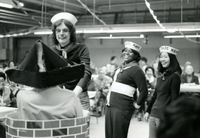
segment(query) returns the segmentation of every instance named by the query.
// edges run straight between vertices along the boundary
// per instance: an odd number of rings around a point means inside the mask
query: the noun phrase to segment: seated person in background
[[[190,64],[188,64],[185,68],[185,75],[184,73],[181,77],[181,83],[191,83],[198,84],[199,86],[199,81],[198,77],[194,75],[194,70],[192,65]],[[183,92],[185,93],[181,93],[181,97],[182,95],[193,96],[200,96],[200,94],[199,93],[187,92]]]
[[[186,61],[183,67],[183,70],[182,75],[186,74],[185,69],[187,65],[192,65],[190,61]]]
[[[94,79],[94,85],[96,93],[95,97],[95,101],[94,105],[96,106],[96,111],[97,109],[100,117],[102,113],[102,110],[104,107],[106,103],[106,97],[110,89],[111,84],[112,82],[112,78],[106,75],[106,71],[105,68],[100,68],[98,72],[98,77]]]
[[[199,80],[197,76],[194,75],[194,70],[192,65],[190,64],[186,66],[185,69],[185,74],[181,76],[181,82],[184,83],[192,83],[199,84]]]
[[[0,106],[2,106],[11,107],[13,99],[14,99],[14,95],[12,93],[11,88],[10,90],[9,86],[7,82],[6,75],[4,72],[0,72]]]
[[[160,125],[157,132],[157,138],[199,138],[200,136],[200,99],[197,97],[181,97],[171,105],[167,107],[165,111],[164,112],[163,117],[161,120]]]
[[[79,65],[71,66],[64,60],[47,46],[40,41],[37,41],[30,50],[28,54],[18,68],[14,69],[10,69],[6,71],[9,80],[24,86],[19,91],[17,94],[17,104],[19,116],[21,119],[28,120],[49,120],[69,118],[82,117],[83,115],[81,103],[76,95],[73,91],[66,89],[61,89],[58,85],[63,83],[69,81],[83,77],[84,71],[84,65]]]

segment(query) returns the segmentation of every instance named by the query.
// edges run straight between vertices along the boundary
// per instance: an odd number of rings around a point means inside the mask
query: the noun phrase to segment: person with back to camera
[[[181,97],[171,105],[165,109],[163,117],[161,120],[161,123],[158,129],[157,134],[157,138],[200,138],[200,99],[197,97]]]
[[[84,65],[78,64],[74,66],[69,67],[69,65],[67,62],[54,52],[47,46],[40,41],[37,41],[33,46],[28,54],[19,66],[18,68],[14,69],[10,69],[6,71],[9,80],[24,86],[24,87],[19,90],[17,94],[17,105],[20,118],[27,120],[50,120],[68,118],[81,117],[83,114],[81,105],[79,100],[75,93],[70,90],[66,89],[61,89],[58,85],[68,81],[83,77],[84,71]]]
[[[73,90],[75,93],[80,99],[82,105],[84,109],[89,110],[90,105],[89,101],[89,97],[87,92],[87,88],[88,84],[90,81],[91,77],[90,64],[90,60],[89,51],[86,45],[77,42],[76,39],[76,33],[75,24],[77,21],[76,17],[70,13],[64,12],[62,12],[55,15],[51,18],[52,28],[53,33],[52,36],[54,46],[52,46],[52,49],[59,55],[69,63],[73,65],[74,64],[84,64],[85,66],[85,70],[84,77],[80,79],[78,79],[71,81],[65,82],[62,87],[68,89]]]
[[[19,66],[17,68],[7,69],[6,73],[9,80],[16,83],[20,85],[20,89],[16,95],[17,100],[18,115],[19,119],[23,121],[28,120],[56,120],[69,118],[82,117],[83,115],[83,110],[80,102],[78,98],[74,92],[70,90],[65,89],[61,89],[58,85],[63,83],[69,81],[83,77],[84,71],[84,65],[79,64],[79,65],[69,67],[69,64],[47,46],[39,40],[33,46],[30,51]]]
[[[163,112],[166,107],[178,99],[179,95],[181,81],[180,76],[182,71],[180,67],[179,63],[176,57],[178,50],[170,46],[161,46],[159,49],[160,51],[158,67],[158,71],[163,75],[157,78],[157,80],[156,87],[152,98],[145,114],[145,120],[149,119],[149,138],[156,138],[157,127],[158,128],[160,124],[160,120]],[[149,114],[150,114],[150,118],[149,118]]]
[[[141,68],[140,68],[138,63],[141,58],[140,54],[139,52],[141,48],[142,47],[137,44],[129,41],[124,42],[125,47],[122,51],[122,56],[124,61],[122,65],[116,70],[113,81],[109,92],[107,96],[107,104],[105,118],[105,132],[106,138],[127,138],[130,121],[132,117],[134,110],[134,106],[138,109],[145,101],[148,92],[147,87],[146,81],[144,73]],[[136,102],[134,100],[133,96],[136,91],[137,88],[140,92],[140,94]]]

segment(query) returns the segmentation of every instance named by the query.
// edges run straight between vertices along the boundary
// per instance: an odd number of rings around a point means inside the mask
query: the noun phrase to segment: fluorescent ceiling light
[[[88,28],[89,29],[80,30],[82,29],[77,30],[77,33],[83,33],[87,34],[94,33],[125,33],[138,32],[142,32],[140,33],[147,32],[166,32],[166,30],[164,29],[144,29],[146,28],[142,29],[125,29],[121,30],[123,29],[113,30],[98,30],[100,29],[95,30],[91,30]],[[200,31],[200,27],[199,29],[179,29],[179,31]],[[175,33],[173,32],[177,32],[173,29],[169,29],[168,32]]]
[[[124,33],[139,32],[163,32],[163,30],[161,29],[146,29],[138,30],[134,29],[134,30],[127,29],[121,30],[123,29],[113,30],[98,30],[100,29],[95,30],[91,30],[88,28],[89,29],[80,30],[82,29],[77,29],[76,32],[77,34],[81,33],[88,34],[95,34],[99,33],[97,34],[104,33]],[[52,34],[52,31],[49,29],[42,30],[38,29],[38,30],[33,31],[35,35],[43,35]]]
[[[51,29],[47,28],[43,27],[45,28],[41,28],[31,31],[36,35],[45,35],[52,34],[53,33]]]
[[[4,38],[4,35],[0,35],[0,38]]]
[[[113,36],[111,35],[109,36],[105,37],[107,36],[103,37],[90,37],[87,39],[133,39],[140,38],[138,39],[143,38],[144,38],[144,35],[136,36]]]
[[[0,0],[0,6],[2,7],[9,8],[13,8],[15,5],[12,0]]]
[[[76,32],[77,34],[81,33],[86,34],[102,34],[127,33],[133,33],[158,32],[168,32],[172,33],[182,31],[180,32],[194,31],[192,32],[200,31],[200,23],[181,23],[183,24],[177,23],[171,23],[165,24],[165,25],[167,29],[163,29],[158,26],[158,25],[154,23],[151,24],[140,24],[116,25],[111,25],[110,28],[103,26],[99,25],[85,26],[76,26]],[[46,35],[51,34],[52,34],[51,29],[48,27],[43,27],[41,28],[36,30],[32,30],[32,33],[43,35],[42,34]],[[36,33],[36,32],[40,32],[41,33]]]
[[[45,31],[43,32],[34,32],[35,35],[46,35],[54,33],[51,31]]]
[[[9,8],[13,8],[13,6],[9,4],[3,3],[0,2],[0,6],[2,7]]]
[[[135,29],[131,30],[132,29],[128,29],[120,30],[122,29],[114,30],[91,30],[87,29],[89,30],[79,30],[79,33],[87,33],[85,34],[90,33],[124,33],[139,32],[162,32],[165,30],[161,29],[143,29],[139,30]]]
[[[186,38],[184,37],[189,38],[195,38],[200,37],[200,35],[172,35],[170,36],[164,36],[164,38]]]

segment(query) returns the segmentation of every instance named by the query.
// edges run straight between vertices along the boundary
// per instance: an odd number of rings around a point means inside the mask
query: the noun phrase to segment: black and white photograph
[[[0,0],[0,138],[200,138],[200,0],[195,0]]]

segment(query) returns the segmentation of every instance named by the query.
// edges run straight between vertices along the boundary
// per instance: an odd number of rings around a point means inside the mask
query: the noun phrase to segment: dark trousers
[[[124,110],[124,111],[117,109],[119,108],[115,108],[108,106],[106,107],[105,122],[105,138],[127,138],[128,132],[129,127],[131,118],[133,114],[133,109],[132,111]]]

